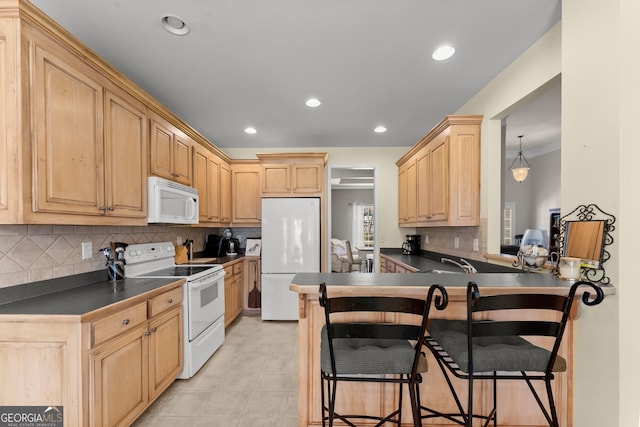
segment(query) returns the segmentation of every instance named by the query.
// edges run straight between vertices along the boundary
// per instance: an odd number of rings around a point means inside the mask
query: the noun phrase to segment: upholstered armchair
[[[350,242],[347,240],[341,240],[333,238],[331,240],[331,268],[332,272],[344,272],[359,271],[362,264],[362,258],[358,255],[358,251],[351,248]]]

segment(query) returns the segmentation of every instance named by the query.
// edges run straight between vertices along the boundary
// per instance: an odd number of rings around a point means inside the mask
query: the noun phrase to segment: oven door
[[[188,335],[189,341],[192,341],[200,334],[224,314],[224,270],[220,269],[221,270],[194,280],[187,281],[187,289],[188,303],[187,301]]]

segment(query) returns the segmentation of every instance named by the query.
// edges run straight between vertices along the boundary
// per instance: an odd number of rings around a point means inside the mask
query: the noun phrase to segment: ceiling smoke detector
[[[170,33],[176,35],[182,36],[186,35],[190,33],[190,27],[180,18],[171,14],[167,14],[161,17],[161,24],[164,29]]]

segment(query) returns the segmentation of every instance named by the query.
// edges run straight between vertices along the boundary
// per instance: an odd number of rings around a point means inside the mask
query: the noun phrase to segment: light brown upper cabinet
[[[398,207],[399,223],[401,225],[414,223],[416,218],[416,163],[415,158],[398,167],[398,199],[399,203]]]
[[[220,163],[218,158],[211,151],[196,143],[193,148],[193,186],[198,190],[199,198],[199,222],[220,223]]]
[[[324,186],[324,171],[327,159],[327,153],[279,153],[277,154],[256,154],[260,161],[262,177],[262,185],[261,192],[263,197],[291,197],[322,196]]]
[[[448,178],[449,174],[448,139],[445,135],[441,134],[431,143],[420,150],[417,156],[416,163],[417,172],[416,179],[417,192],[416,193],[416,214],[417,222],[447,220],[448,206]]]
[[[400,159],[395,163],[398,167],[398,221],[400,226],[479,226],[480,160],[480,127],[482,116],[472,116],[447,116],[417,143]]]
[[[230,224],[231,220],[232,203],[231,194],[231,170],[230,166],[227,162],[223,161],[220,165],[220,222],[225,225]]]
[[[227,163],[209,149],[199,144],[195,144],[193,154],[194,182],[194,187],[198,189],[200,202],[200,222],[213,224],[226,225],[230,223],[230,170]]]
[[[3,24],[0,28],[0,168],[0,224],[11,224],[17,222],[21,204],[19,198],[20,183],[19,178],[18,152],[19,128],[18,123],[20,110],[19,106],[18,91],[14,90],[16,82],[20,81],[18,75],[17,58],[19,57],[18,44],[15,40],[15,35]]]
[[[153,113],[150,120],[151,127],[150,136],[150,173],[158,176],[184,184],[189,186],[193,184],[192,167],[192,146],[196,144],[173,125],[166,120]]]
[[[147,139],[145,106],[122,90],[112,85],[97,72],[60,46],[35,36],[29,38],[29,69],[33,79],[32,87],[31,144],[33,164],[33,214],[24,212],[34,222],[59,223],[62,219],[50,214],[81,214],[87,216],[126,218],[146,219],[146,155]],[[87,218],[86,223],[96,223]]]
[[[237,226],[241,225],[248,226],[255,226],[261,224],[261,193],[260,164],[254,160],[238,161],[231,162],[231,169],[232,183],[231,187],[232,203],[232,225]]]

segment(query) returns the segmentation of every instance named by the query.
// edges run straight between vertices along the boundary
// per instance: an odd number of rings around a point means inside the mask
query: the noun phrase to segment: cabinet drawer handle
[[[171,304],[173,303],[173,299],[171,297],[169,300],[168,298],[168,303]]]
[[[130,321],[129,319],[123,319],[122,322],[123,325],[128,325]]]
[[[112,206],[110,206],[106,209],[109,211],[113,211],[116,209]]]
[[[102,211],[106,211],[107,209],[107,207],[103,205],[104,206],[100,206],[98,209]]]
[[[145,331],[144,334],[144,336],[150,336],[151,332],[149,331]]]
[[[157,327],[153,327],[151,330],[152,333],[155,333],[157,331]]]

